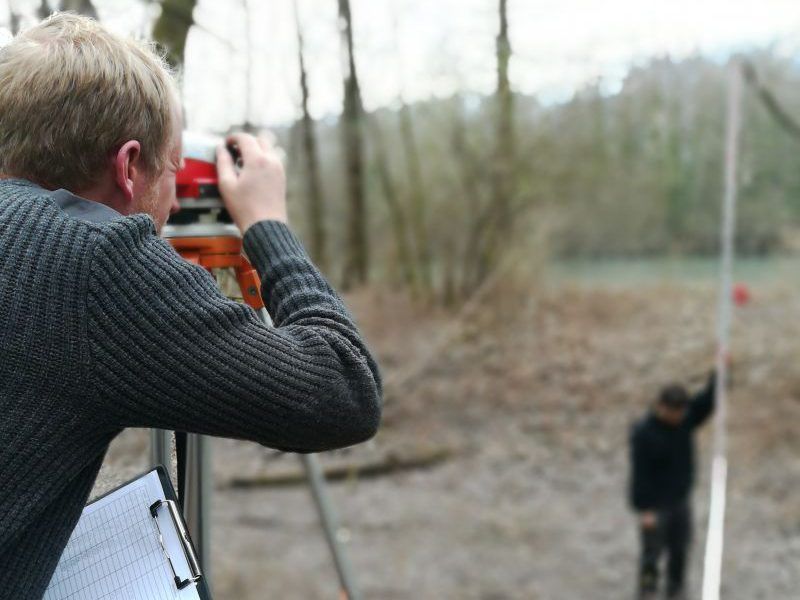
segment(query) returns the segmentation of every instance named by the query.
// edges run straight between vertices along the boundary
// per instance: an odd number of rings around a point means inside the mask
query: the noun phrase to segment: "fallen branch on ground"
[[[436,466],[454,455],[455,449],[449,446],[436,446],[432,447],[418,448],[408,452],[389,451],[379,457],[358,462],[323,466],[325,477],[329,481],[370,478],[407,470],[429,468]],[[279,470],[249,476],[232,478],[225,487],[243,489],[258,487],[290,486],[304,484],[307,480],[305,471],[298,466],[297,468]]]

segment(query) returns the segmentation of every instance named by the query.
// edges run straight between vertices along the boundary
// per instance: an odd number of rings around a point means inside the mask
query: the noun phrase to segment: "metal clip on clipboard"
[[[169,563],[173,574],[176,586],[180,590],[186,587],[192,583],[196,583],[202,578],[202,574],[197,557],[175,502],[171,500],[161,500],[159,499],[150,506],[150,512],[154,519],[159,533],[159,540]],[[163,540],[163,536],[158,519],[158,510],[162,505],[166,505],[179,537],[183,551],[191,572],[191,577],[186,579],[181,579],[176,572],[174,564],[166,549]]]

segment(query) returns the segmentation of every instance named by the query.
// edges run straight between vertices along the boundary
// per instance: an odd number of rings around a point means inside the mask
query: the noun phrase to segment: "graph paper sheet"
[[[177,589],[169,563],[160,542],[157,528],[148,508],[158,499],[165,500],[165,494],[156,470],[147,474],[87,506],[70,538],[44,596],[45,600],[200,600],[195,584],[181,590]],[[173,562],[178,576],[185,577],[190,571],[174,526],[168,516],[158,514],[166,550]]]

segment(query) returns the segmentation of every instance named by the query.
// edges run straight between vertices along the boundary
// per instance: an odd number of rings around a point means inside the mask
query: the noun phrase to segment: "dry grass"
[[[514,301],[500,306],[491,294],[439,349],[440,331],[453,323],[447,314],[419,310],[391,292],[368,291],[347,300],[380,359],[388,383],[385,427],[373,444],[322,458],[327,464],[362,460],[394,448],[434,442],[459,449],[448,462],[427,471],[395,473],[367,481],[353,479],[331,486],[339,511],[349,528],[353,561],[367,598],[513,598],[619,600],[630,596],[636,550],[635,530],[625,504],[627,428],[666,380],[701,382],[713,361],[714,291],[709,285],[609,289],[565,287],[501,295]],[[778,284],[757,291],[751,305],[738,311],[734,330],[734,386],[731,398],[731,479],[724,577],[726,599],[791,598],[800,586],[800,509],[794,488],[800,477],[800,439],[796,434],[800,405],[798,290]],[[217,598],[335,598],[335,578],[304,487],[275,490],[218,490],[215,514],[215,585]],[[218,480],[283,468],[293,459],[250,444],[221,440],[216,446]],[[696,507],[697,526],[704,519],[707,447],[704,440]],[[428,357],[416,375],[397,386],[393,374],[419,362],[420,355]],[[692,580],[698,584],[701,552],[695,551]],[[109,457],[120,462],[125,454],[115,450]]]

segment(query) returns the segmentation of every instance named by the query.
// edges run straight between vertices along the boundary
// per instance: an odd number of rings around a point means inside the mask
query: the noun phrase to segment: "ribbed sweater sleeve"
[[[380,420],[381,387],[378,369],[344,305],[311,262],[299,242],[285,224],[266,220],[251,226],[244,238],[244,249],[261,276],[263,294],[276,328],[267,328],[251,308],[223,297],[212,277],[205,270],[182,259],[169,244],[157,237],[151,220],[141,215],[108,224],[99,229],[88,286],[87,329],[90,362],[88,372],[98,409],[110,427],[154,427],[251,440],[283,450],[311,452],[352,445],[374,436]]]

